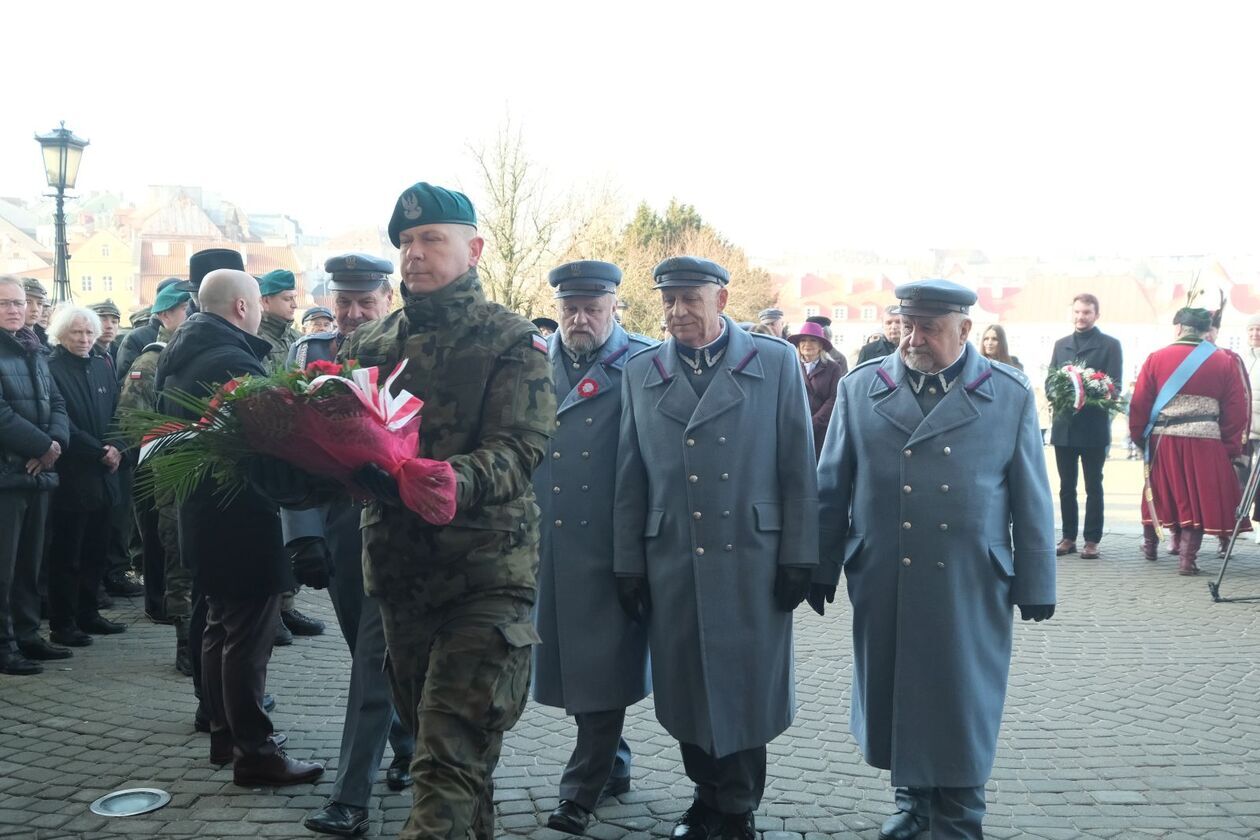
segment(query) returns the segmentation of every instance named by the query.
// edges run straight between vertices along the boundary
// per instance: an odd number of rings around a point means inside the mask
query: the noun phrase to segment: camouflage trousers
[[[162,545],[164,557],[164,609],[167,617],[186,624],[191,612],[192,573],[182,565],[180,551],[178,533],[177,510],[174,504],[158,506],[158,534]]]
[[[490,840],[494,837],[493,774],[500,755],[504,733],[518,721],[525,707],[531,668],[531,646],[539,641],[531,621],[531,604],[516,598],[492,595],[428,611],[423,605],[382,600],[381,606],[395,706],[403,722],[415,736],[416,746],[411,771],[414,782],[412,808],[399,840],[429,840],[433,838]]]

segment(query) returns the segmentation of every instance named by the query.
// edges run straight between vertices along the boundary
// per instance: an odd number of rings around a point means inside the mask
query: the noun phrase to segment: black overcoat
[[[1095,326],[1088,330],[1075,332],[1055,342],[1049,369],[1050,373],[1067,364],[1078,361],[1091,368],[1102,371],[1111,377],[1118,389],[1123,389],[1123,367],[1122,348],[1119,340],[1104,334]],[[1079,413],[1054,416],[1052,423],[1050,441],[1054,446],[1087,447],[1105,447],[1111,443],[1110,417],[1103,409],[1085,406]]]
[[[115,438],[112,421],[120,390],[107,361],[100,354],[80,357],[59,346],[53,349],[48,362],[50,371],[64,400],[69,422],[69,444],[55,466],[60,477],[60,484],[53,497],[53,507],[66,510],[93,511],[117,504],[122,499],[117,471],[111,471],[102,461],[106,444],[124,448]]]

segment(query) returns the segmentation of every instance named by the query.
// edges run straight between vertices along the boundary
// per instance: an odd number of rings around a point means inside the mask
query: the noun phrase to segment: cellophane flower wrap
[[[243,377],[228,383],[205,402],[176,394],[177,402],[200,413],[201,419],[194,423],[141,411],[129,424],[142,429],[141,463],[150,465],[147,483],[156,492],[169,491],[180,501],[207,474],[231,491],[243,485],[242,459],[255,454],[279,458],[308,473],[340,482],[358,499],[369,495],[353,481],[355,471],[371,462],[395,478],[403,504],[430,524],[449,524],[456,511],[456,479],[450,463],[418,457],[421,400],[405,391],[393,396],[388,391],[407,364],[404,359],[383,383],[379,381],[379,369],[315,361],[301,371],[282,371],[267,377]]]
[[[1076,414],[1087,406],[1106,410],[1109,416],[1127,411],[1127,400],[1121,395],[1115,382],[1104,372],[1093,369],[1078,361],[1069,363],[1050,373],[1047,379],[1046,397],[1055,416]]]

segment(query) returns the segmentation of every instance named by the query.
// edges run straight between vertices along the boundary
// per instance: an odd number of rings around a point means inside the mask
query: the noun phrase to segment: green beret
[[[111,299],[106,299],[105,301],[90,305],[90,308],[99,316],[112,316],[121,320],[121,313],[117,306]]]
[[[395,247],[400,247],[400,232],[413,227],[434,224],[458,224],[476,227],[475,211],[470,200],[462,193],[423,182],[419,182],[403,192],[397,200],[388,227],[389,239]]]
[[[152,314],[155,315],[173,309],[182,304],[186,304],[190,300],[191,296],[189,292],[179,289],[177,285],[171,285],[160,290],[151,309]]]
[[[262,275],[259,279],[260,292],[264,296],[274,295],[286,291],[295,289],[296,285],[294,272],[283,269],[277,269]]]

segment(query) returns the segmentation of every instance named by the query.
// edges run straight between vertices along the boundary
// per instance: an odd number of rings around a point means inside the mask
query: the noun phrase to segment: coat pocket
[[[653,509],[648,511],[644,527],[643,536],[646,538],[654,538],[659,536],[664,516],[664,510],[657,509]]]
[[[542,642],[532,622],[516,622],[498,625],[497,629],[507,644],[506,655],[500,663],[487,662],[495,671],[490,705],[487,716],[487,727],[496,731],[505,731],[513,727],[522,715],[526,705],[532,667],[532,646]]]
[[[854,563],[860,554],[864,543],[864,535],[851,535],[846,538],[844,554],[844,567],[847,568]]]
[[[1013,556],[1011,547],[1004,544],[991,544],[989,547],[989,555],[999,571],[1006,577],[1014,577],[1015,573],[1013,565]]]
[[[757,530],[775,532],[782,530],[782,508],[780,504],[767,502],[758,502],[753,504]]]

